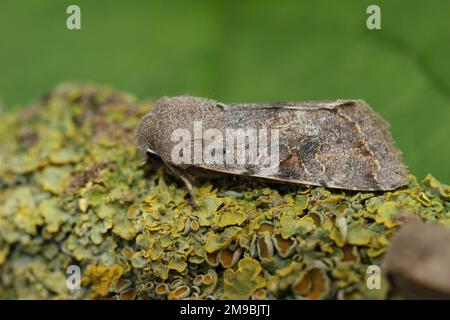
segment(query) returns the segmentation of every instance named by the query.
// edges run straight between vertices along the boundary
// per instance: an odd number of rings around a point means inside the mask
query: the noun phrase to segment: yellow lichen
[[[110,266],[98,265],[88,265],[85,271],[81,282],[83,286],[89,286],[91,290],[90,298],[94,298],[105,297],[109,294],[110,289],[115,282],[121,277],[123,273],[123,269],[120,265],[114,264]]]
[[[265,286],[265,280],[260,275],[262,268],[258,261],[250,258],[244,258],[239,261],[237,270],[227,269],[224,274],[224,286],[225,292],[224,299],[247,299],[251,297],[255,291]]]

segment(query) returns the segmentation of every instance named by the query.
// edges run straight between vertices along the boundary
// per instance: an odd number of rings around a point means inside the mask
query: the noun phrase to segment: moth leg
[[[187,175],[183,173],[178,169],[171,165],[167,164],[166,165],[173,174],[182,180],[186,187],[188,191],[190,198],[191,204],[194,208],[198,207],[198,203],[195,196],[191,180],[193,180],[191,176],[190,178],[192,179],[189,179]]]
[[[195,196],[192,185],[189,179],[182,175],[179,175],[180,179],[183,181],[187,188],[190,196],[191,203],[194,208],[198,207],[198,203]]]

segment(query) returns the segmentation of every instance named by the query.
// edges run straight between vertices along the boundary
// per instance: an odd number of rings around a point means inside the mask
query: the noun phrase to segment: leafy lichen
[[[442,184],[429,174],[421,184],[411,175],[409,187],[386,193],[347,192],[319,187],[275,185],[238,178],[224,178],[196,186],[195,191],[199,204],[195,209],[190,205],[185,187],[157,165],[144,165],[133,146],[134,129],[141,116],[151,107],[151,103],[137,103],[132,96],[99,86],[66,84],[60,86],[27,110],[3,115],[0,135],[0,298],[39,298],[200,299],[263,299],[278,298],[317,299],[330,298],[347,299],[388,297],[386,287],[374,293],[366,288],[367,266],[379,264],[392,236],[405,221],[416,220],[450,226],[450,188]],[[81,289],[74,293],[65,287],[67,266],[79,264],[83,277]]]

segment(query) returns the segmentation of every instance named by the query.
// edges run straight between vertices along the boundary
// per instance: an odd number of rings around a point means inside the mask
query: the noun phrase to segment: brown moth
[[[137,129],[136,144],[143,155],[149,153],[156,154],[177,175],[185,182],[192,195],[191,180],[200,174],[231,174],[262,178],[279,182],[312,185],[352,190],[371,191],[392,190],[408,183],[407,170],[401,159],[401,152],[397,149],[389,131],[387,123],[362,100],[347,100],[261,104],[224,104],[213,100],[188,96],[164,97],[158,100],[152,110],[143,117]]]

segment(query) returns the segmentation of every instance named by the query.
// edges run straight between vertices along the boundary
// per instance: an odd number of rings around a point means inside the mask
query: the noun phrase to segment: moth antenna
[[[148,147],[146,148],[146,152],[147,152],[151,154],[153,154],[159,156],[156,152]]]

